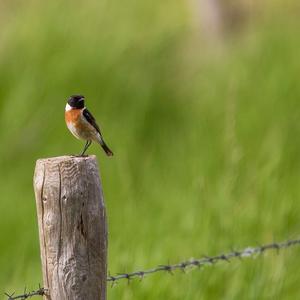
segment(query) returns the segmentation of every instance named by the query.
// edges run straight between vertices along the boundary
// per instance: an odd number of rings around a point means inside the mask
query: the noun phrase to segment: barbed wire
[[[154,268],[142,271],[137,271],[130,273],[121,273],[114,276],[108,276],[107,281],[112,283],[112,287],[118,280],[127,279],[129,282],[131,279],[138,278],[142,279],[147,275],[160,272],[166,272],[171,273],[176,270],[180,270],[184,272],[189,268],[195,267],[200,268],[206,265],[212,265],[218,262],[223,261],[229,262],[233,259],[242,259],[248,257],[253,257],[257,255],[262,254],[267,251],[271,250],[275,250],[278,252],[282,249],[288,248],[293,246],[300,245],[300,239],[293,239],[278,243],[276,242],[255,247],[248,247],[238,251],[233,250],[227,253],[214,256],[207,256],[197,259],[192,258],[189,260],[181,262],[176,264],[172,264],[160,265]]]
[[[45,289],[39,285],[39,288],[37,290],[29,292],[26,291],[26,287],[24,290],[24,293],[21,295],[14,296],[15,293],[11,294],[5,293],[5,297],[6,295],[8,298],[8,300],[14,300],[18,299],[23,300],[30,298],[34,296],[41,296],[45,295],[46,289]]]
[[[180,270],[184,272],[190,268],[200,268],[206,265],[214,265],[215,263],[223,261],[230,262],[234,259],[241,259],[254,257],[262,254],[266,252],[266,251],[275,250],[279,253],[280,250],[288,248],[294,246],[300,245],[300,238],[296,239],[287,240],[283,242],[266,244],[260,246],[252,247],[248,247],[238,251],[232,250],[232,251],[214,256],[205,256],[201,258],[197,259],[192,258],[189,260],[174,264],[160,265],[154,268],[127,273],[120,273],[114,276],[110,275],[107,278],[107,282],[110,282],[112,286],[121,280],[128,280],[129,283],[133,279],[137,278],[142,279],[148,275],[160,272],[165,272],[173,274],[173,271]],[[9,300],[14,300],[19,299],[23,300],[35,296],[40,296],[45,295],[46,289],[39,287],[39,289],[35,291],[28,293],[25,291],[23,295],[16,296],[5,293]]]

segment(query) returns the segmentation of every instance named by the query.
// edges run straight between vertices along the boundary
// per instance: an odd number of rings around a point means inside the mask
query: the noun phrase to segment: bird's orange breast
[[[70,110],[65,112],[65,119],[66,123],[74,123],[76,124],[79,120],[81,116],[81,110],[79,109],[72,109]]]
[[[65,119],[67,126],[71,132],[74,136],[80,139],[87,140],[98,140],[99,136],[99,134],[95,128],[86,120],[82,114],[82,110],[80,109],[72,109],[70,110],[65,112]]]

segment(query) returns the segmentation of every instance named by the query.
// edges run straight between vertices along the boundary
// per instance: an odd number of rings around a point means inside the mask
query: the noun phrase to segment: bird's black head
[[[73,95],[67,100],[69,101],[67,101],[69,105],[73,108],[79,109],[84,108],[84,98],[85,100],[84,96],[80,95]]]

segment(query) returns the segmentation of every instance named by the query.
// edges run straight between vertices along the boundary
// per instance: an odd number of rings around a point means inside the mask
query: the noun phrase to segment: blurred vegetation
[[[35,160],[39,158],[79,153],[83,144],[71,136],[64,123],[64,109],[66,98],[71,94],[80,93],[86,96],[88,106],[101,124],[105,139],[116,155],[109,160],[96,144],[88,152],[97,154],[100,164],[109,222],[109,269],[112,274],[144,268],[227,250],[294,237],[300,233],[299,204],[300,151],[299,18],[296,1],[263,1],[245,29],[221,42],[211,43],[201,37],[191,1],[145,1],[129,0],[122,4],[118,1],[2,1],[0,5],[0,136],[1,140],[0,159],[0,292],[35,288],[41,279],[38,237],[32,181]],[[143,282],[123,283],[108,291],[108,299],[296,299],[299,294],[299,251],[292,249],[281,253],[243,262],[236,262],[172,277],[165,274],[154,275]]]

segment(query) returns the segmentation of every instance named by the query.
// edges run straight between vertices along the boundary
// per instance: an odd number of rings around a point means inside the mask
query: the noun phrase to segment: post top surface
[[[70,161],[78,162],[87,161],[92,161],[96,160],[96,156],[95,155],[85,156],[84,157],[74,156],[73,155],[69,156],[65,155],[65,156],[52,157],[48,158],[42,158],[37,160],[37,163],[56,163]]]

